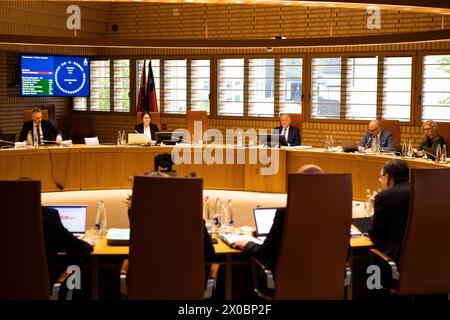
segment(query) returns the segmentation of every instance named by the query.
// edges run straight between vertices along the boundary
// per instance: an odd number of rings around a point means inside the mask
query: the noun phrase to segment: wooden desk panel
[[[286,185],[287,181],[286,176],[286,150],[282,149],[268,148],[249,148],[246,153],[245,176],[245,191],[269,192],[282,193],[286,193]],[[256,151],[258,152],[256,165],[250,161],[251,154]],[[273,162],[278,161],[278,165],[274,164],[260,164],[266,162],[264,159],[266,157],[270,159],[271,157]],[[264,161],[260,161],[262,155]]]
[[[80,163],[78,150],[69,148],[47,147],[41,147],[36,149],[9,149],[0,151],[0,179],[5,180],[15,180],[22,177],[26,177],[41,181],[43,192],[58,191],[55,182],[62,184],[65,190],[80,190]]]
[[[87,147],[83,145],[75,145],[71,148],[43,147],[36,149],[12,149],[0,150],[0,179],[14,180],[20,177],[29,177],[33,179],[41,180],[43,192],[58,190],[53,181],[52,170],[55,181],[64,185],[64,190],[82,190],[131,188],[130,177],[152,171],[154,166],[154,157],[158,154],[171,152],[173,147],[123,147],[109,146]],[[223,164],[207,164],[204,157],[205,148],[186,148],[191,154],[192,164],[182,164],[173,166],[179,176],[187,176],[192,172],[196,172],[197,176],[204,178],[204,188],[286,193],[287,173],[295,173],[300,166],[311,163],[319,165],[328,173],[352,173],[353,199],[364,200],[366,189],[376,190],[379,186],[377,178],[384,162],[393,158],[387,155],[366,155],[324,152],[320,149],[301,150],[289,149],[263,149],[264,152],[278,152],[279,161],[278,170],[268,175],[261,175],[261,168],[265,168],[269,165],[249,162],[251,152],[257,151],[257,162],[260,158],[258,147],[241,149],[245,154],[246,163],[236,163],[238,149],[217,146],[217,151],[223,151]],[[411,168],[450,168],[450,164],[439,164],[421,159],[406,160]],[[226,165],[226,150],[232,150],[235,161]],[[198,153],[200,161],[195,164],[195,153]]]
[[[121,183],[123,179],[123,175],[122,171],[123,165],[123,148],[117,147],[88,147],[80,149],[80,165],[81,169],[80,186],[81,190],[102,189],[117,189],[122,187]]]

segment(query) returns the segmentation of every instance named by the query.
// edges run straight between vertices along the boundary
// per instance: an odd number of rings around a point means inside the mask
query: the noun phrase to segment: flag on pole
[[[137,106],[137,110],[138,112],[142,112],[144,110],[145,98],[145,91],[146,85],[145,83],[146,79],[145,75],[146,65],[146,61],[144,58],[144,64],[142,70],[141,78],[140,82],[138,98]]]
[[[158,112],[157,99],[156,94],[156,90],[155,86],[153,73],[151,64],[151,60],[149,63],[149,67],[147,81],[145,93],[145,96],[144,111],[157,112]]]

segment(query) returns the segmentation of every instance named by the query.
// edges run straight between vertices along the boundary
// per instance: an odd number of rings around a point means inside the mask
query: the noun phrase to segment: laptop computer
[[[266,208],[258,207],[253,209],[254,219],[257,239],[264,241],[266,237],[269,233],[271,229],[276,212],[278,208]]]
[[[365,218],[353,218],[352,221],[352,225],[356,227],[361,233],[363,235],[368,234],[371,224],[372,218],[368,217],[363,217]]]
[[[128,144],[130,145],[134,145],[147,144],[148,141],[146,135],[142,133],[129,133],[128,136]]]
[[[344,152],[354,152],[358,150],[358,148],[357,143],[351,140],[342,140],[341,143],[342,147]]]
[[[267,147],[271,147],[288,146],[288,144],[284,135],[280,134],[275,134],[271,133],[273,134],[258,134],[258,138],[259,144]]]
[[[71,233],[75,236],[79,238],[85,236],[86,229],[87,205],[51,205],[46,207],[55,209],[58,211],[61,221],[64,227]]]

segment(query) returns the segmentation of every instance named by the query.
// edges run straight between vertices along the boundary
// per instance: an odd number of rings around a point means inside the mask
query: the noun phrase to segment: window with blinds
[[[274,89],[275,69],[274,67],[275,59],[249,59],[249,86],[248,92],[249,98],[248,115],[255,117],[274,117]]]
[[[422,100],[422,119],[425,120],[446,121],[450,121],[450,55],[430,55],[423,58],[423,77]]]
[[[280,61],[280,82],[279,109],[280,113],[302,113],[302,62],[303,62],[301,58],[282,58]]]
[[[377,110],[377,99],[378,57],[363,57],[359,58],[347,58],[346,105],[346,118],[353,120],[368,120],[376,118]]]
[[[110,111],[110,60],[91,60],[90,72],[91,74],[90,82],[91,86],[90,91],[90,111]]]
[[[383,84],[383,96],[382,119],[392,119],[410,122],[411,98],[412,64],[412,57],[384,57]]]
[[[218,62],[218,115],[227,116],[244,116],[244,59],[220,59]]]
[[[191,63],[191,111],[206,111],[210,114],[210,60],[192,60]]]
[[[341,60],[340,56],[335,58],[313,58],[311,64],[311,114],[312,118],[323,119],[339,119],[340,115],[341,87]]]
[[[165,60],[164,63],[164,113],[175,114],[186,114],[187,98],[187,60]]]
[[[158,110],[161,110],[160,105],[160,60],[158,59],[151,59],[151,64],[154,78],[155,87],[158,106]],[[136,106],[137,106],[141,81],[142,75],[142,69],[144,64],[144,60],[137,60],[136,63]],[[149,67],[149,62],[150,60],[145,60],[146,69],[145,72],[145,79],[147,79]]]
[[[129,112],[130,110],[130,60],[126,59],[121,60],[114,60],[113,65],[113,91],[114,111],[119,112]]]

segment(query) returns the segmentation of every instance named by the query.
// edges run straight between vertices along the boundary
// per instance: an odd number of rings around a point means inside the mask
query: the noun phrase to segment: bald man
[[[380,145],[380,151],[389,151],[393,150],[393,137],[392,133],[388,131],[381,128],[379,120],[373,120],[369,122],[368,130],[363,139],[358,146],[358,151],[363,151],[366,149],[371,148],[375,145],[378,139]]]
[[[232,244],[233,247],[238,248],[255,257],[264,264],[269,267],[270,270],[275,271],[277,258],[280,245],[283,228],[284,220],[285,208],[279,208],[276,213],[270,231],[265,240],[262,244],[258,244],[246,238],[240,239]],[[297,173],[310,174],[321,174],[325,172],[319,167],[313,164],[309,164],[303,166],[297,170]]]

